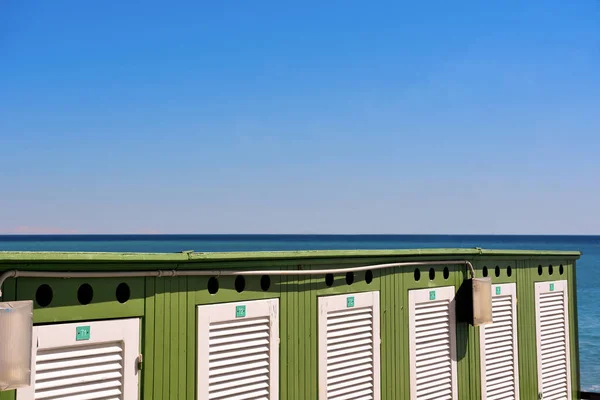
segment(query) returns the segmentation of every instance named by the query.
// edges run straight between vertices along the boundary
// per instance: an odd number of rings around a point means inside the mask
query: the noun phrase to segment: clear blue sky
[[[600,233],[600,2],[596,0],[564,1],[356,2],[350,1],[288,2],[145,2],[20,1],[0,1],[0,232],[159,233],[552,233],[581,234]]]

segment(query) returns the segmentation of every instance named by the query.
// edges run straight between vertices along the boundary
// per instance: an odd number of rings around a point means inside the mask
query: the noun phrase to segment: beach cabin
[[[487,250],[477,248],[382,251],[317,251],[225,253],[46,253],[0,252],[0,400],[68,399],[175,400],[239,399],[294,400],[349,400],[354,399],[413,400],[580,399],[577,332],[576,265],[580,252]]]

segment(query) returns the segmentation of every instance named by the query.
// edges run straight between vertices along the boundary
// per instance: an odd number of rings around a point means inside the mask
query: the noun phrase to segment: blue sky
[[[83,2],[58,0],[50,2],[3,1],[0,5],[0,233],[448,233],[534,233],[600,234],[600,3],[596,0],[566,1],[358,2],[181,2],[168,6],[163,2]]]

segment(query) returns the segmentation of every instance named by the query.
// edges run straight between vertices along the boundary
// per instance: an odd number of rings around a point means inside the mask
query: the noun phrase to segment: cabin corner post
[[[568,276],[569,305],[570,325],[571,369],[572,391],[572,399],[579,399],[581,395],[580,367],[579,350],[579,331],[577,303],[576,270],[577,259],[568,260],[565,264],[568,269],[567,278]]]

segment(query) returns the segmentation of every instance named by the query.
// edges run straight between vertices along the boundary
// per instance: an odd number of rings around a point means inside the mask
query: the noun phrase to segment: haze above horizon
[[[104,2],[95,4],[63,0],[52,2],[2,2],[0,12],[0,234],[176,233],[435,234],[600,234],[600,133],[600,2],[595,0],[482,3],[476,1],[405,4],[398,2],[304,2],[295,6],[271,1],[257,3],[185,2],[166,8],[163,3]]]

